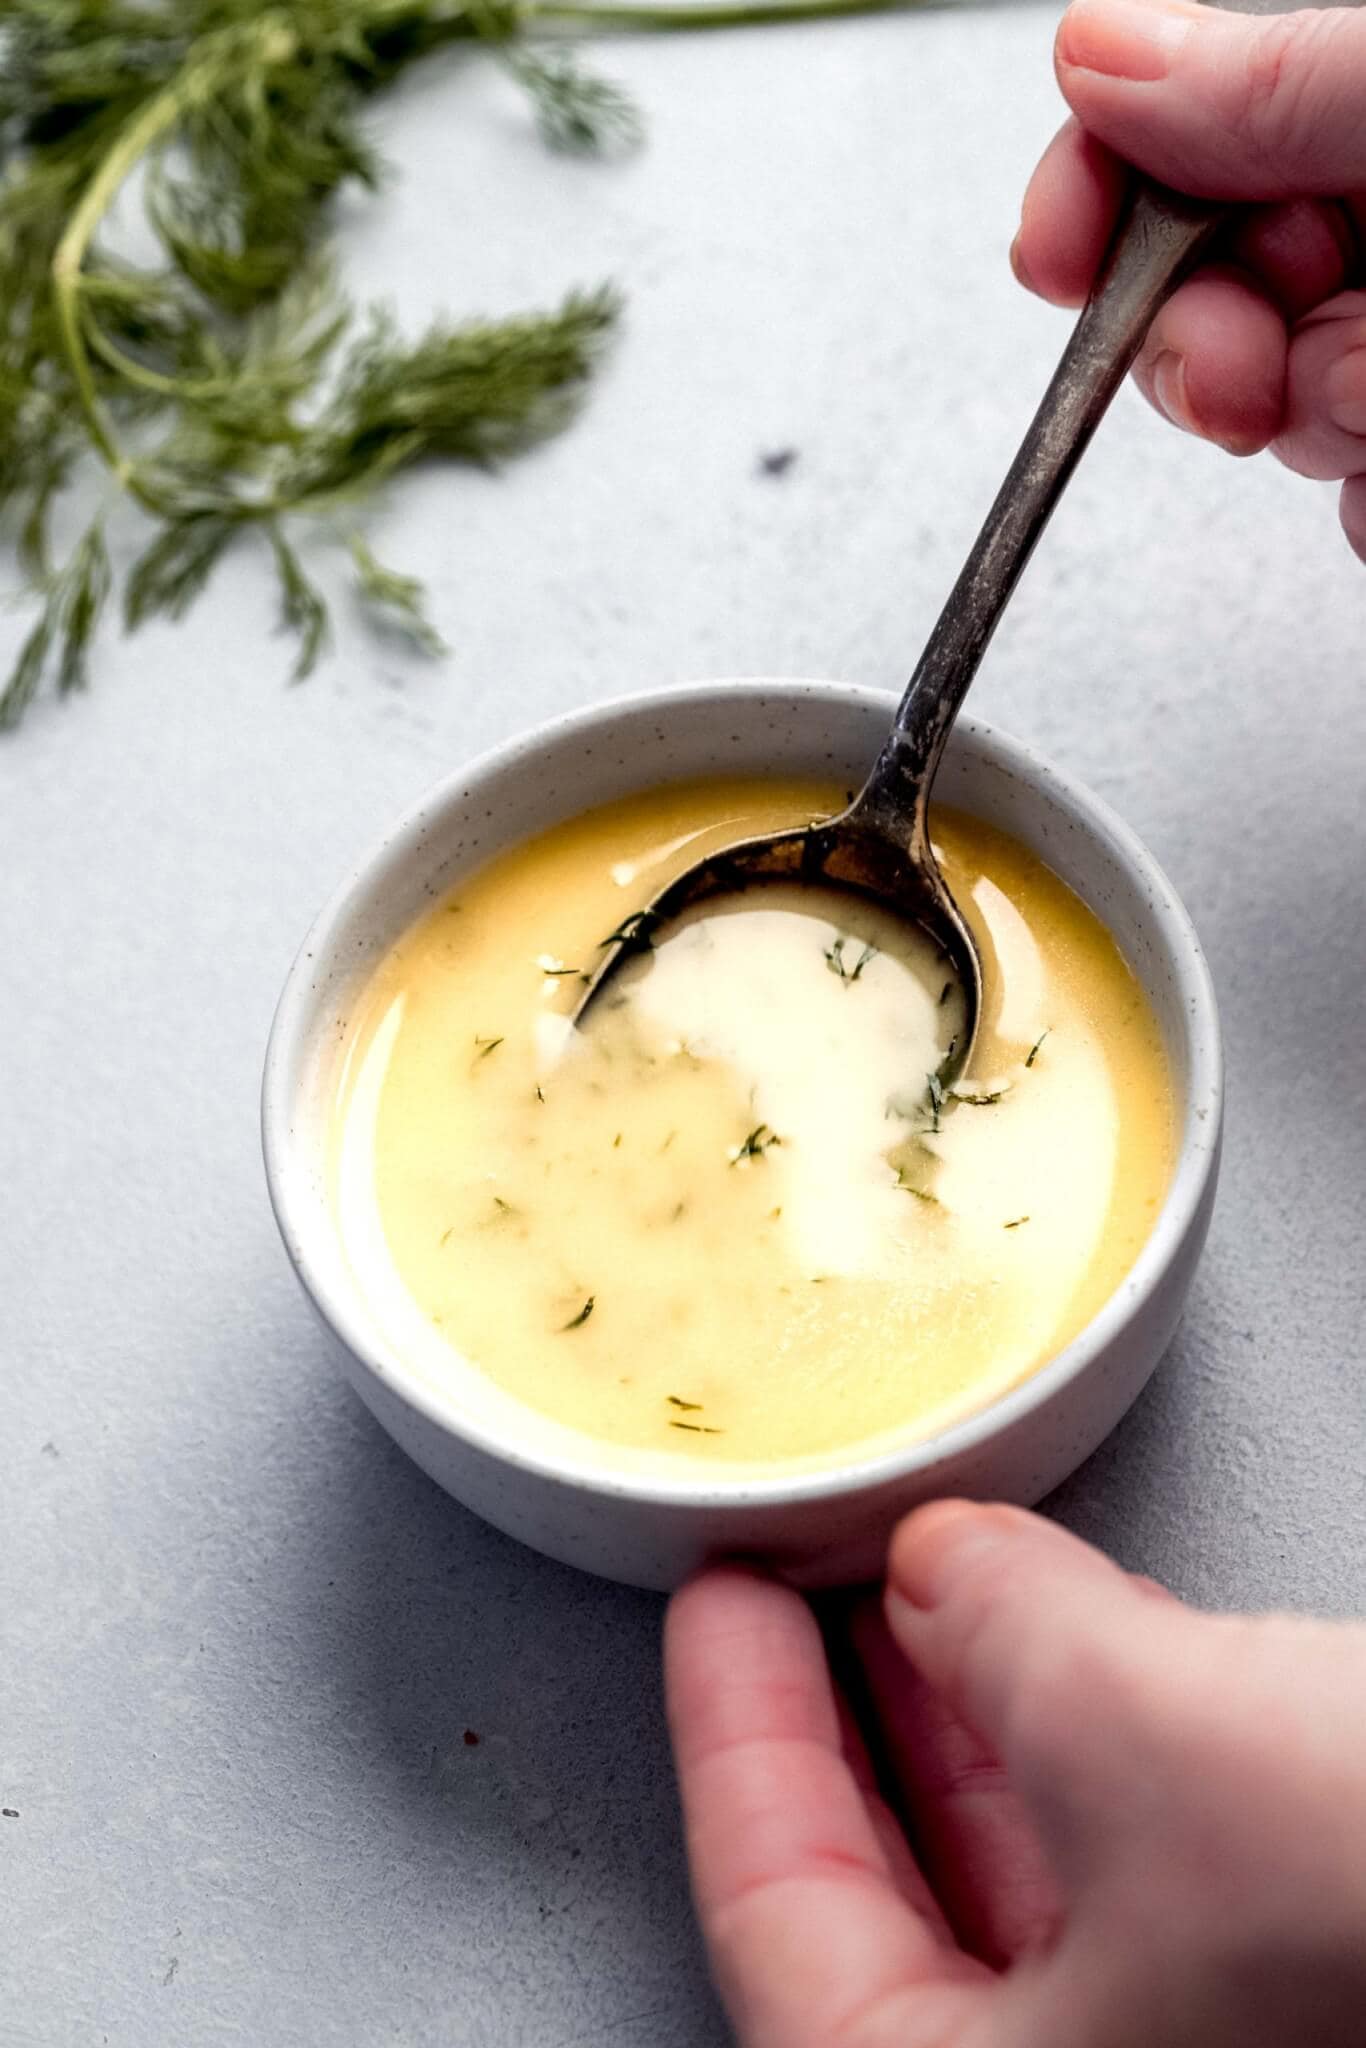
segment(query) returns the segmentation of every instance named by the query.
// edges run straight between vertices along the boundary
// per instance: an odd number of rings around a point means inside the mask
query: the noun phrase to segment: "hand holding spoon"
[[[1135,176],[1128,206],[1045,396],[917,664],[888,736],[863,786],[845,810],[826,821],[738,842],[693,864],[664,888],[609,941],[574,1013],[578,1024],[625,958],[651,945],[659,929],[699,902],[774,880],[818,883],[855,892],[925,930],[947,957],[964,1003],[946,1079],[962,1071],[970,1059],[982,1006],[981,966],[974,940],[943,879],[930,844],[927,805],[945,744],[993,632],[1040,535],[1108,405],[1135,360],[1153,318],[1233,210],[1227,203],[1190,198]],[[1280,12],[1275,4],[1252,0],[1243,12]]]

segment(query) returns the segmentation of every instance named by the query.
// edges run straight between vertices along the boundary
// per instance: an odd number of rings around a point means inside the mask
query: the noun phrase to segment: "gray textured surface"
[[[382,553],[430,577],[455,658],[433,670],[350,639],[324,675],[286,691],[261,563],[235,559],[191,624],[104,646],[90,700],[40,712],[0,754],[0,1143],[4,1484],[0,1499],[0,1804],[0,2043],[35,2044],[402,2043],[407,2048],[712,2048],[723,2039],[688,1918],[657,1694],[657,1602],[556,1569],[480,1527],[411,1470],[332,1375],[272,1232],[256,1151],[258,1065],[275,992],[303,926],[347,859],[438,771],[548,711],[672,676],[781,671],[900,681],[1062,341],[1063,322],[1013,289],[1003,260],[1027,166],[1055,120],[1047,12],[1022,9],[613,50],[609,59],[652,109],[651,147],[629,165],[564,168],[540,156],[506,87],[482,74],[429,74],[380,125],[403,180],[349,231],[355,276],[415,321],[435,299],[501,308],[610,271],[632,292],[630,328],[580,427],[497,483],[432,475],[403,489],[378,534]],[[1337,538],[1330,493],[1178,440],[1125,394],[1081,474],[996,645],[973,702],[1091,780],[1150,839],[1202,927],[1225,1009],[1232,1094],[1225,1187],[1185,1334],[1143,1403],[1058,1502],[1070,1523],[1205,1601],[1357,1608],[1365,1550],[1360,1233],[1363,1163],[1364,577]],[[801,449],[784,480],[754,475],[760,449]]]

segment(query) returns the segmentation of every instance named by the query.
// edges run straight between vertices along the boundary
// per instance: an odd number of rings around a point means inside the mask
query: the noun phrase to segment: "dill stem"
[[[156,94],[124,128],[86,187],[54,252],[51,271],[55,308],[78,396],[95,446],[120,485],[153,513],[166,512],[157,494],[138,478],[134,463],[120,448],[101,408],[83,328],[81,299],[82,267],[94,235],[123,182],[160,136],[175,124],[183,108],[183,82],[177,81]]]
[[[937,4],[939,0],[699,0],[695,6],[686,0],[661,0],[661,4],[633,4],[630,0],[543,0],[519,10],[523,26],[543,24],[585,28],[599,32],[650,33],[701,31],[790,23],[890,12]]]
[[[225,377],[192,380],[154,370],[128,354],[104,332],[88,314],[85,323],[85,333],[92,350],[126,382],[151,393],[172,399],[205,400],[232,390],[232,379]]]
[[[184,387],[153,372],[135,364],[102,335],[81,302],[83,266],[96,232],[126,179],[166,132],[174,128],[191,102],[214,91],[227,61],[252,43],[262,64],[289,62],[298,52],[294,31],[282,20],[266,14],[242,31],[228,31],[205,39],[210,46],[203,56],[151,97],[120,132],[82,193],[52,257],[51,274],[55,311],[80,403],[94,445],[119,484],[154,516],[171,517],[174,509],[138,473],[136,464],[120,447],[98,398],[86,330],[90,328],[96,351],[124,377],[151,390],[170,392]]]

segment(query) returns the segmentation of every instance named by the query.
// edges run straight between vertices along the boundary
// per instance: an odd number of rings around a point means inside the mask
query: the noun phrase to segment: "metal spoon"
[[[946,1083],[964,1069],[972,1054],[982,1003],[981,966],[975,942],[943,879],[931,847],[926,810],[948,735],[1003,610],[1073,470],[1135,358],[1156,313],[1232,211],[1226,203],[1192,199],[1136,177],[1125,214],[1050,385],[913,673],[889,734],[862,788],[844,811],[825,821],[735,843],[691,866],[666,886],[609,940],[573,1014],[578,1024],[625,959],[651,945],[661,928],[701,901],[778,879],[823,884],[871,898],[926,931],[946,956],[962,990],[963,1013],[944,1073]],[[1264,3],[1243,11],[1272,12]]]

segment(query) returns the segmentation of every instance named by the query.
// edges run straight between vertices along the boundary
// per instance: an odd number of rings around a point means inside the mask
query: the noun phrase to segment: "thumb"
[[[1054,55],[1060,87],[1083,126],[1120,155],[1165,183],[1203,197],[1266,201],[1311,194],[1340,195],[1366,185],[1366,15],[1345,7],[1255,18],[1181,0],[1073,0],[1059,28]]]
[[[1148,1747],[1155,1682],[1186,1659],[1192,1614],[1152,1582],[1133,1578],[1083,1542],[1044,1520],[1018,1509],[947,1501],[921,1509],[900,1526],[890,1552],[886,1604],[889,1627],[903,1652],[956,1714],[995,1750],[1042,1829],[1065,1883],[1080,1877],[1095,1814],[1122,1806],[1134,1757]]]

